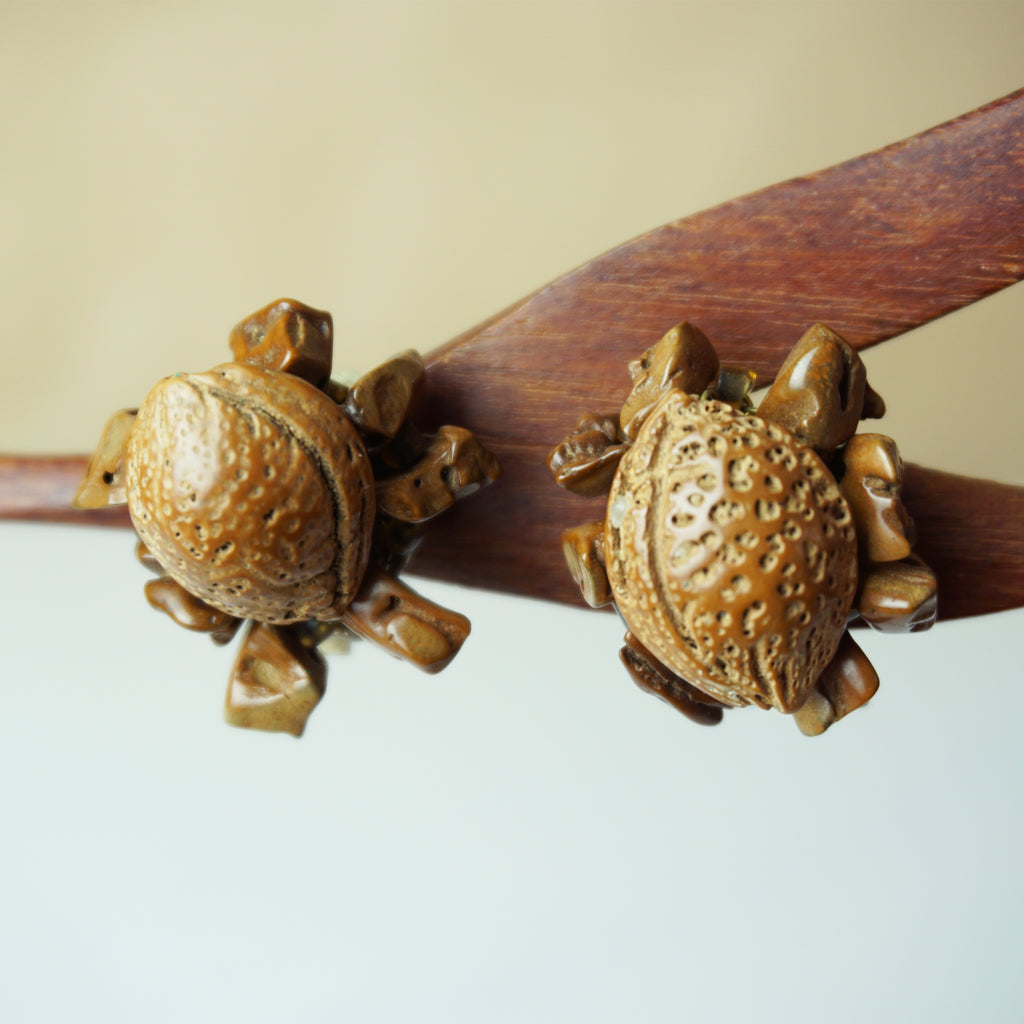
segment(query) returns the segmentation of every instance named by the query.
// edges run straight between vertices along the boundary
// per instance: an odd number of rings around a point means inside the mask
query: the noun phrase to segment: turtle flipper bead
[[[333,328],[331,314],[290,299],[280,299],[265,306],[235,326],[230,334],[229,343],[235,362],[261,369],[286,373],[302,378],[317,387],[324,386],[330,374],[333,350]]]
[[[392,439],[405,421],[421,389],[425,373],[422,357],[416,351],[406,350],[360,378],[348,389],[342,404],[346,413],[362,433]]]
[[[162,576],[146,583],[144,591],[147,602],[154,608],[165,613],[179,625],[192,631],[208,633],[215,643],[222,644],[229,642],[235,634],[242,621],[201,601],[167,576]]]
[[[806,736],[820,735],[842,718],[867,703],[878,691],[879,677],[867,657],[848,632],[842,640],[835,656],[823,672],[804,704],[793,714],[797,725]]]
[[[225,719],[230,724],[239,727],[289,733],[297,737],[303,734],[309,716],[324,695],[326,684],[326,664],[319,652],[303,643],[301,629],[294,627],[284,627],[254,622],[246,635],[233,668],[225,701]]]
[[[565,530],[562,535],[563,554],[570,571],[584,598],[591,607],[603,607],[612,602],[612,594],[605,563],[604,542],[604,521],[593,521]]]
[[[470,622],[463,616],[428,600],[386,573],[371,569],[358,595],[345,611],[342,622],[358,635],[375,642],[394,655],[409,661],[424,671],[434,673],[444,668],[458,652],[470,632]]]
[[[671,388],[698,395],[714,381],[719,371],[718,356],[707,337],[698,328],[687,322],[683,322],[670,329],[659,341],[628,366],[633,385],[620,413],[620,427],[625,437],[634,439],[646,416],[661,397]]]
[[[907,558],[911,553],[914,536],[913,523],[902,502],[903,464],[894,441],[882,434],[858,434],[851,438],[843,451],[845,470],[840,485],[856,522],[861,558],[869,562],[889,562]]]
[[[574,493],[586,496],[606,493],[627,445],[620,442],[615,417],[587,415],[579,419],[574,429],[548,457],[547,464],[559,485]]]
[[[832,451],[853,435],[864,411],[867,382],[864,365],[856,351],[835,332],[821,324],[816,324],[803,336],[788,356],[775,380],[763,398],[759,407],[760,414],[787,429],[801,442],[819,451]]]
[[[868,625],[881,632],[894,633],[919,632],[929,628],[935,623],[937,612],[937,582],[934,572],[917,557],[874,564],[863,570],[856,605],[857,612]]]
[[[640,642],[632,632],[626,632],[624,645],[620,652],[620,659],[630,676],[639,688],[650,693],[669,704],[696,724],[705,725],[718,725],[723,718],[723,705],[706,697],[654,657]]]
[[[113,505],[124,505],[127,501],[124,468],[124,452],[128,437],[135,423],[137,410],[129,409],[117,412],[106,424],[97,448],[90,458],[85,475],[72,500],[72,507],[79,509],[95,509]]]

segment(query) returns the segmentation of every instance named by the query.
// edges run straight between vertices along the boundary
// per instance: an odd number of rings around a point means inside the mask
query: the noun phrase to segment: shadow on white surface
[[[921,636],[862,638],[883,679],[876,701],[820,739],[809,740],[775,713],[735,712],[718,729],[700,729],[634,688],[616,661],[621,629],[613,617],[421,582],[423,591],[471,615],[475,631],[458,659],[441,676],[427,677],[362,644],[331,661],[328,692],[302,740],[234,731],[221,723],[220,703],[233,653],[180,630],[146,607],[128,533],[3,524],[0,563],[4,567],[0,814],[0,1019],[7,1021],[572,1021],[1016,1020],[1024,1009],[1015,942],[1022,903],[1019,722],[1023,708],[1018,650],[1022,612],[948,624]]]

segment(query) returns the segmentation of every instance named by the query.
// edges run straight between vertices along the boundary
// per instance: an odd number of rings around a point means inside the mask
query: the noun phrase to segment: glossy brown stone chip
[[[591,607],[603,607],[612,602],[613,597],[605,566],[604,537],[605,526],[604,521],[592,521],[568,529],[562,533],[562,544],[563,554],[570,572],[581,590],[583,597]]]
[[[164,571],[163,567],[153,555],[142,541],[138,540],[135,547],[135,556],[138,562],[151,572],[157,575],[164,575]]]
[[[623,405],[619,419],[623,436],[634,439],[646,416],[661,397],[671,388],[692,394],[700,394],[714,381],[719,369],[719,360],[714,348],[703,332],[689,322],[683,322],[670,329],[657,343],[629,364],[628,368],[633,387]]]
[[[460,427],[443,426],[431,441],[426,452],[414,466],[405,472],[377,482],[376,499],[380,511],[399,520],[410,523],[425,522],[449,508],[455,501],[468,496],[497,479],[501,473],[499,461],[482,446],[472,433]]]
[[[406,419],[420,390],[424,376],[424,363],[418,352],[406,350],[362,376],[348,390],[343,401],[345,411],[359,429],[367,434],[392,438]]]
[[[790,353],[759,406],[759,415],[785,427],[801,442],[821,452],[831,451],[846,441],[854,434],[864,411],[866,384],[866,372],[861,358],[853,348],[835,332],[818,323],[804,335]]]
[[[709,698],[670,670],[649,652],[631,631],[625,634],[625,645],[620,651],[620,659],[637,686],[669,704],[692,721],[702,725],[715,725],[720,723],[723,717],[723,705]]]
[[[342,616],[343,624],[362,637],[375,642],[395,656],[407,660],[426,672],[435,673],[444,668],[458,652],[470,632],[470,623],[466,617],[426,599],[393,577],[371,567],[361,590]]]
[[[871,566],[863,572],[856,601],[856,610],[868,625],[881,632],[894,633],[918,632],[929,628],[935,623],[938,607],[937,584],[934,572],[918,558],[903,561],[879,563]]]
[[[326,664],[317,650],[302,643],[302,633],[300,627],[283,627],[255,622],[245,637],[233,669],[225,701],[225,719],[230,725],[275,732],[287,732],[297,737],[302,735],[309,715],[323,696],[326,686]]]
[[[849,505],[856,524],[861,558],[869,562],[888,562],[907,558],[911,553],[914,536],[913,523],[902,502],[903,464],[894,441],[882,434],[858,434],[851,438],[843,451],[845,470],[840,486]]]
[[[87,465],[85,475],[72,500],[72,506],[77,509],[97,509],[112,505],[124,504],[127,500],[124,469],[124,454],[128,437],[135,424],[138,410],[130,409],[116,412],[106,424],[97,447]]]
[[[628,446],[620,442],[616,418],[608,416],[586,415],[579,419],[574,429],[548,456],[547,464],[558,485],[576,494],[591,496],[607,492],[622,457]]]
[[[332,315],[291,299],[281,299],[267,305],[241,322],[231,331],[229,342],[234,361],[261,369],[287,373],[301,378],[318,387],[326,382],[331,370],[333,346]]]
[[[145,583],[144,591],[147,602],[154,608],[165,613],[179,625],[189,630],[206,633],[218,644],[225,644],[233,638],[242,621],[206,604],[194,596],[169,577],[163,576]]]
[[[867,703],[879,688],[879,677],[867,657],[848,632],[843,638],[833,660],[825,669],[802,707],[794,713],[794,719],[802,732],[809,736],[820,735],[842,718]]]

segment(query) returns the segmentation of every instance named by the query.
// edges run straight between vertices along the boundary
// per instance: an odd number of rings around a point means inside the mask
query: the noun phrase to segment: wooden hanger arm
[[[434,520],[427,539],[410,566],[410,572],[431,578],[517,595],[584,606],[559,554],[561,530],[587,519],[604,517],[602,500],[580,498],[555,486],[544,463],[546,452],[536,445],[511,458],[505,450],[506,472],[499,482]],[[940,591],[939,618],[947,619],[978,615],[1024,606],[1024,488],[958,476],[908,464],[904,499],[917,525],[919,553],[938,574]],[[85,457],[0,457],[0,519],[125,527],[131,526],[125,506],[85,512],[72,509],[69,504],[85,469]]]

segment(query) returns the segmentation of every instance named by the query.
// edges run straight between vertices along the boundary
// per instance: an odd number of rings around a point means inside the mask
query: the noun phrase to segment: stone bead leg
[[[160,577],[147,582],[144,588],[145,597],[150,606],[165,613],[180,626],[191,631],[207,633],[219,645],[226,644],[233,638],[241,624],[241,620],[205,603],[167,576]]]
[[[268,304],[236,325],[229,336],[229,343],[235,362],[263,369],[287,373],[301,378],[318,387],[326,383],[331,369],[333,350],[333,328],[331,314],[315,309],[295,300],[282,299]]]
[[[225,719],[230,725],[267,731],[286,732],[298,737],[302,735],[308,718],[324,694],[326,685],[326,663],[315,647],[302,643],[302,626],[275,626],[263,623],[254,623],[245,637],[233,668],[225,701]]]
[[[607,493],[620,461],[628,446],[619,439],[615,417],[588,414],[579,419],[574,429],[548,457],[547,464],[558,485],[574,493],[586,496],[594,496]]]
[[[604,543],[604,520],[588,522],[568,529],[561,535],[563,554],[572,577],[580,588],[583,597],[591,607],[603,607],[612,602],[611,587],[605,566]]]
[[[124,473],[124,452],[127,439],[137,417],[137,409],[127,409],[116,412],[107,422],[98,445],[88,463],[85,475],[72,500],[72,507],[79,509],[95,509],[127,503]]]
[[[431,674],[440,671],[455,657],[470,631],[470,621],[464,616],[434,603],[418,594],[393,577],[371,567],[359,592],[342,616],[341,622],[358,635],[381,646],[394,656],[408,661]]]
[[[802,442],[821,452],[829,452],[845,442],[855,433],[859,420],[865,416],[881,416],[885,406],[867,384],[865,367],[858,354],[841,336],[821,323],[808,330],[790,353],[759,407],[759,415],[788,429]]]
[[[863,570],[855,605],[858,613],[869,626],[882,632],[893,633],[925,631],[935,623],[937,612],[937,582],[934,572],[919,558],[913,557],[905,560],[872,565]]]
[[[700,394],[714,381],[719,371],[718,356],[708,338],[697,328],[686,321],[670,329],[656,344],[642,354],[640,358],[631,362],[628,367],[633,387],[622,408],[619,419],[620,429],[626,438],[633,440],[650,410],[668,390],[674,388],[690,394]]]
[[[803,705],[794,714],[794,719],[802,732],[809,736],[820,735],[839,720],[866,703],[877,691],[880,679],[867,657],[850,635],[846,632],[833,659],[825,669]]]
[[[388,438],[393,438],[406,419],[421,388],[425,373],[422,357],[415,350],[405,350],[361,377],[349,388],[342,404],[347,414],[363,433]]]
[[[484,448],[470,431],[456,426],[443,426],[439,430],[418,462],[405,472],[378,482],[376,489],[377,506],[380,512],[406,523],[425,522],[450,507],[456,501],[473,493],[500,477],[500,465],[496,457]]]
[[[910,555],[914,537],[913,523],[902,502],[903,464],[894,441],[882,434],[858,434],[851,438],[843,453],[845,468],[840,487],[849,505],[856,524],[860,557],[865,562],[889,562],[906,558]]]
[[[666,667],[638,641],[632,632],[626,632],[625,645],[620,651],[620,658],[636,685],[646,691],[653,694],[674,707],[693,722],[703,725],[717,725],[722,721],[724,706],[696,690]]]

